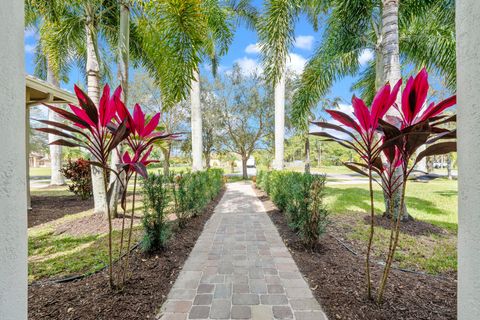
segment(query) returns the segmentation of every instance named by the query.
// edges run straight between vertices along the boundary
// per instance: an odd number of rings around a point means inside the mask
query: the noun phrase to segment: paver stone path
[[[178,277],[157,317],[162,320],[197,319],[270,319],[327,320],[325,315],[299,271],[287,248],[282,241],[274,225],[266,213],[262,203],[256,196],[250,182],[228,183],[227,190],[204,229]]]

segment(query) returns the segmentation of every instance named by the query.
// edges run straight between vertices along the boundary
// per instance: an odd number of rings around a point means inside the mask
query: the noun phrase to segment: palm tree
[[[298,89],[294,96],[292,109],[293,117],[299,119],[305,119],[310,109],[327,93],[334,81],[348,75],[356,75],[361,68],[358,58],[366,50],[370,50],[375,57],[368,65],[353,88],[358,89],[366,100],[371,102],[377,88],[387,81],[394,83],[401,77],[400,68],[400,56],[405,63],[410,63],[418,67],[424,65],[443,75],[451,88],[455,88],[455,60],[454,3],[448,0],[427,0],[423,1],[409,0],[373,0],[369,1],[354,0],[350,1],[333,1],[327,21],[323,41],[307,64],[298,85]],[[406,209],[404,218],[409,217]],[[395,212],[400,212],[398,207]]]
[[[31,0],[25,0],[26,16],[26,28],[35,28],[39,31],[40,39],[37,44],[35,55],[36,68],[35,69],[35,75],[45,80],[56,87],[60,86],[59,78],[65,75],[67,69],[67,65],[65,61],[65,57],[58,57],[57,64],[62,66],[58,73],[53,72],[51,62],[44,53],[42,44],[48,36],[50,24],[58,18],[57,9],[58,7],[55,2],[48,3],[45,1],[37,1],[33,4]],[[66,182],[60,171],[62,164],[62,146],[56,145],[49,145],[51,165],[51,174],[50,185],[62,185]],[[57,122],[60,121],[57,114],[50,110],[48,112],[48,120]],[[49,143],[59,139],[57,135],[48,134],[48,139]]]
[[[274,168],[278,170],[282,170],[284,166],[285,112],[285,79],[286,65],[288,57],[288,52],[294,41],[294,31],[295,23],[298,19],[301,13],[305,13],[312,23],[316,30],[318,26],[317,16],[325,9],[324,4],[327,2],[323,0],[267,0],[264,5],[264,14],[260,19],[258,25],[259,35],[261,43],[261,47],[267,80],[274,85],[275,123],[275,151]]]

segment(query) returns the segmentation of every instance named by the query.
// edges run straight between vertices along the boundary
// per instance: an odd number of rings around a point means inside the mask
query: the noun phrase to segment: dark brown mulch
[[[78,196],[72,195],[66,196],[31,196],[31,202],[32,210],[28,211],[28,228],[47,222],[58,219],[68,214],[74,214],[93,208],[93,199],[82,200]]]
[[[55,228],[55,234],[67,234],[71,236],[81,236],[101,234],[108,233],[109,228],[108,221],[104,215],[100,214],[94,214],[82,218],[76,219],[72,221],[68,221],[60,225]],[[121,230],[123,221],[121,213],[117,218],[112,219],[112,226],[113,230]],[[125,226],[129,228],[130,222],[130,216],[128,213],[125,217]],[[139,224],[141,219],[136,213],[134,217],[134,226]]]
[[[381,306],[365,298],[364,261],[362,256],[355,256],[339,243],[334,237],[342,238],[346,235],[335,235],[329,232],[321,239],[320,244],[314,251],[305,248],[296,234],[288,227],[285,215],[274,206],[263,191],[257,189],[257,194],[266,206],[269,216],[277,228],[300,270],[306,278],[317,299],[324,309],[329,319],[395,320],[399,319],[412,320],[424,319],[433,320],[456,319],[456,282],[454,278],[444,278],[392,270],[390,274],[384,301]],[[375,286],[377,283],[382,270],[378,265],[372,269]]]
[[[400,223],[400,228],[401,232],[414,236],[419,235],[428,235],[432,234],[439,235],[444,235],[448,233],[445,230],[439,227],[423,221],[417,220],[411,220]],[[391,218],[384,216],[375,216],[375,225],[390,230],[391,222]],[[370,224],[370,216],[366,215],[364,218],[365,224]]]
[[[167,250],[147,255],[136,249],[132,254],[130,263],[132,275],[127,283],[123,292],[112,292],[108,287],[107,272],[103,271],[78,281],[59,284],[44,284],[29,287],[29,302],[28,307],[29,319],[60,319],[64,320],[83,319],[101,320],[108,319],[126,319],[130,320],[141,319],[154,319],[177,277],[179,272],[203,229],[204,225],[213,213],[215,207],[223,195],[223,191],[210,203],[201,215],[188,220],[185,229],[174,233]]]

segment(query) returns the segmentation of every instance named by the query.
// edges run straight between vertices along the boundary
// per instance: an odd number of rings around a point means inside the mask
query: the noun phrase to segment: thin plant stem
[[[115,288],[114,287],[113,274],[113,268],[112,247],[112,219],[109,205],[107,203],[106,207],[108,219],[108,235],[109,257],[109,284],[111,289]],[[106,171],[103,167],[102,169],[103,173],[103,178],[105,195],[108,195],[107,176]],[[107,164],[104,163],[105,167]]]
[[[374,198],[372,180],[372,175],[371,164],[368,171],[369,177],[370,204],[371,211],[370,214],[370,230],[367,250],[366,257],[366,269],[367,291],[367,295],[369,299],[372,299],[372,293],[371,295],[372,286],[371,282],[370,265],[370,256],[373,239],[374,233],[374,217],[375,213],[374,204]]]
[[[403,214],[404,209],[405,195],[407,178],[404,172],[404,179],[402,183],[402,189],[401,200],[400,204],[401,206],[399,215],[396,220],[395,230],[395,234],[391,248],[388,255],[387,260],[382,277],[377,298],[377,302],[380,303],[382,302],[384,292],[393,259],[398,243],[400,227],[400,221]]]
[[[136,194],[137,176],[137,172],[135,172],[134,179],[134,185],[132,203],[132,210],[130,220],[130,227],[128,235],[127,248],[126,252],[127,254],[123,272],[122,283],[126,282],[125,281],[125,276],[127,271],[129,267],[129,254],[133,229],[133,224],[135,209],[135,198]]]
[[[124,189],[122,193],[122,198],[121,202],[125,197],[125,206],[122,206],[123,213],[122,218],[121,236],[120,243],[119,256],[119,260],[122,259],[123,246],[124,242],[125,221],[126,213],[126,199],[128,188],[128,181],[129,179],[127,175],[126,176],[126,181]],[[120,283],[120,278],[119,281]]]

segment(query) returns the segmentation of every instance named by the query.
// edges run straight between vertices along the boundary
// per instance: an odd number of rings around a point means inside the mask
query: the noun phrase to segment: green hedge
[[[328,212],[324,204],[324,194],[325,176],[308,174],[296,172],[280,171],[260,171],[256,178],[256,184],[269,195],[271,199],[280,210],[286,213],[290,227],[296,232],[307,245],[312,246],[317,242],[319,237],[326,231],[326,227],[328,223]]]
[[[171,206],[177,217],[178,225],[182,228],[189,217],[199,215],[208,204],[212,200],[218,195],[222,188],[224,183],[223,178],[223,170],[219,169],[209,169],[209,170],[190,173],[181,173],[177,174],[173,173],[166,177],[160,174],[150,174],[148,178],[144,181],[144,214],[143,223],[144,229],[143,248],[148,251],[164,247],[170,235],[170,227],[167,221],[167,207]]]

